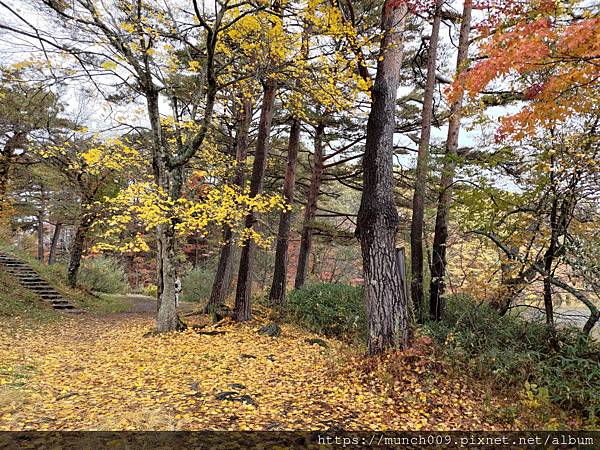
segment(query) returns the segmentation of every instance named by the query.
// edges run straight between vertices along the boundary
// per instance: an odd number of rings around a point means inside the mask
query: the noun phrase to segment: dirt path
[[[116,314],[137,314],[150,316],[155,314],[157,305],[156,298],[144,295],[134,294],[127,294],[125,297],[126,301],[130,303],[130,307],[128,311]],[[181,314],[187,313],[199,307],[198,303],[181,302],[179,306],[179,310]]]

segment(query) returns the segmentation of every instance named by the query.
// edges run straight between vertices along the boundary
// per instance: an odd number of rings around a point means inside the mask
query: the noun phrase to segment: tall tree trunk
[[[381,353],[392,347],[407,348],[410,344],[411,335],[408,302],[403,290],[395,244],[395,239],[399,222],[394,196],[393,157],[393,138],[395,127],[395,108],[403,50],[403,35],[407,4],[386,0],[383,6],[382,19],[383,36],[375,81],[372,90],[372,105],[368,121],[365,151],[363,159],[363,189],[356,233],[361,244],[364,278],[364,286],[368,332],[368,353],[373,354]]]
[[[432,254],[430,294],[430,319],[439,321],[442,317],[444,308],[444,292],[445,288],[444,281],[446,269],[446,254],[448,235],[449,212],[452,198],[452,187],[454,180],[460,125],[463,93],[451,104],[451,112],[449,120],[444,161],[441,176],[433,245]],[[466,69],[468,58],[469,39],[471,23],[472,0],[466,0],[463,9],[456,66],[456,72],[457,76]]]
[[[287,163],[283,191],[283,196],[290,209],[280,213],[273,277],[269,298],[270,304],[278,307],[280,311],[283,311],[286,295],[288,266],[289,258],[288,249],[289,239],[292,217],[292,209],[294,198],[297,161],[300,144],[301,122],[298,117],[293,117],[291,123],[287,153]],[[305,62],[309,54],[309,28],[305,22],[302,37],[302,60]],[[297,80],[295,88],[302,89],[301,83]]]
[[[250,195],[255,196],[261,193],[269,148],[269,143],[277,86],[277,82],[274,78],[270,78],[265,81],[261,112],[250,186]],[[252,267],[255,249],[255,243],[249,238],[243,245],[240,258],[234,310],[233,317],[238,322],[249,320],[251,316],[251,307]],[[253,228],[257,220],[255,213],[251,213],[246,216],[245,227],[249,229]]]
[[[55,262],[57,246],[60,235],[62,228],[62,223],[58,222],[55,226],[52,238],[48,256],[48,265],[50,265],[54,263]]]
[[[421,131],[418,150],[415,185],[413,199],[411,229],[411,296],[416,318],[419,323],[423,323],[424,317],[424,298],[423,285],[424,275],[423,238],[426,180],[428,168],[428,158],[433,110],[433,100],[436,76],[437,51],[441,18],[441,7],[444,0],[436,0],[434,17],[428,51],[426,83],[424,93],[421,123]]]
[[[37,259],[43,264],[45,255],[44,248],[44,217],[46,206],[46,200],[44,187],[43,183],[39,185],[40,200],[39,209],[37,213]]]
[[[157,242],[157,332],[176,331],[185,329],[185,325],[178,317],[175,291],[176,271],[176,243],[175,220],[158,225],[156,230]],[[159,95],[156,89],[148,88],[146,95],[149,117],[152,133],[153,157],[152,161],[155,183],[159,187],[173,199],[177,199],[180,195],[183,179],[182,180],[183,170],[181,165],[173,165],[169,157],[160,124]]]
[[[233,275],[233,258],[235,249],[232,230],[229,226],[225,225],[223,232],[223,245],[221,249],[220,255],[210,297],[204,311],[208,312],[217,306],[223,304],[229,293]],[[252,121],[252,100],[242,95],[242,107],[239,113],[236,135],[235,154],[237,166],[234,184],[242,188],[245,180],[244,165],[247,158],[249,129]]]
[[[37,258],[40,262],[44,262],[44,227],[43,212],[39,211],[37,215]]]
[[[288,146],[287,163],[283,191],[283,196],[286,203],[290,205],[290,209],[281,212],[279,222],[272,284],[269,297],[270,305],[283,309],[285,301],[287,281],[288,257],[288,245],[292,216],[292,212],[291,207],[294,200],[294,194],[297,160],[300,143],[301,122],[298,118],[294,118],[291,125]]]
[[[94,219],[92,215],[87,213],[84,211],[77,226],[73,240],[71,244],[69,264],[67,270],[67,282],[70,287],[75,287],[77,283],[77,279],[83,253],[85,249],[85,242],[90,228],[93,223]]]
[[[552,276],[552,270],[557,248],[559,232],[558,217],[558,199],[556,196],[556,192],[553,192],[552,205],[550,215],[550,221],[551,233],[549,245],[544,255],[544,271],[548,275],[544,277],[544,306],[547,326],[554,327],[553,302],[553,289],[550,277]],[[550,175],[552,185],[554,182],[553,171]],[[551,158],[552,166],[554,162],[554,158]]]
[[[315,129],[314,148],[314,158],[312,175],[304,213],[297,267],[295,282],[295,288],[298,289],[304,285],[307,275],[309,258],[312,245],[313,231],[313,222],[317,209],[318,197],[321,185],[324,168],[324,162],[323,137],[325,129],[325,114],[323,118],[318,124]]]

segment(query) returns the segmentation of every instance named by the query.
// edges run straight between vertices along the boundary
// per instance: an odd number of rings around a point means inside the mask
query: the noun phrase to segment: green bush
[[[525,321],[511,315],[501,316],[486,304],[480,305],[466,297],[454,297],[449,299],[444,319],[439,323],[429,323],[425,329],[444,350],[447,358],[479,378],[492,378],[496,385],[519,388],[532,385],[547,391],[549,400],[563,407],[582,411],[593,417],[600,415],[600,345],[577,329],[571,328],[558,329],[553,336],[546,324]]]
[[[215,273],[211,268],[198,267],[188,271],[182,278],[182,300],[188,302],[206,302],[210,296]]]
[[[350,340],[364,339],[366,335],[366,322],[362,287],[357,287],[341,284],[316,283],[307,285],[289,294],[287,304],[287,314],[290,319],[301,324],[306,328],[314,332],[327,336]]]
[[[116,259],[108,257],[96,257],[83,260],[78,276],[78,283],[93,291],[112,294],[127,292],[128,288],[127,276],[124,269]]]

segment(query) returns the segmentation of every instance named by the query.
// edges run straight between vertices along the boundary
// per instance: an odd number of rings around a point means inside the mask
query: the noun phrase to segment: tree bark
[[[274,110],[274,105],[277,87],[277,80],[270,78],[265,81],[258,133],[250,185],[250,195],[255,196],[261,193],[263,184],[264,176],[269,149],[269,141]],[[241,322],[251,319],[251,304],[252,266],[256,244],[249,238],[243,245],[240,258],[235,302],[233,316],[236,321]],[[253,228],[257,220],[256,214],[252,212],[246,216],[245,227],[249,229]]]
[[[313,231],[313,222],[317,209],[318,197],[322,181],[325,160],[323,146],[323,137],[325,129],[325,122],[324,117],[317,125],[315,129],[314,148],[314,157],[313,168],[306,206],[304,212],[303,222],[295,281],[295,288],[299,289],[305,284],[310,253],[312,245]]]
[[[226,298],[229,294],[231,284],[233,276],[233,259],[234,251],[233,232],[229,226],[225,224],[223,232],[223,244],[220,255],[210,297],[204,311],[206,313],[218,306],[224,304]],[[247,158],[249,128],[252,120],[252,103],[249,98],[242,96],[242,108],[239,114],[236,136],[235,153],[236,161],[238,165],[234,181],[235,186],[243,187],[245,179],[244,168],[243,166]]]
[[[544,270],[548,275],[544,277],[544,307],[546,319],[546,323],[549,327],[554,328],[553,301],[552,283],[550,277],[552,273],[554,260],[558,241],[559,230],[558,227],[558,200],[555,195],[552,201],[550,216],[550,221],[551,233],[549,245],[544,255]],[[553,177],[551,172],[551,183],[553,183]]]
[[[291,206],[293,206],[295,185],[297,159],[300,143],[301,123],[298,118],[294,118],[291,125],[288,146],[287,162],[283,192],[283,196],[286,203],[290,205],[290,209],[281,212],[279,222],[272,284],[269,297],[270,304],[277,307],[282,310],[285,303],[287,280],[288,256],[288,246],[292,216]]]
[[[185,329],[185,325],[180,319],[177,312],[175,289],[176,273],[176,243],[175,220],[158,225],[156,232],[157,242],[157,332],[176,331]],[[153,155],[153,169],[156,185],[171,197],[175,199],[179,197],[182,184],[182,169],[180,165],[173,166],[165,149],[160,122],[159,103],[159,96],[157,90],[149,88],[146,97],[152,133]]]
[[[412,214],[411,229],[411,297],[416,319],[419,323],[423,323],[424,317],[424,292],[423,288],[424,272],[423,248],[424,206],[431,128],[433,113],[433,99],[436,77],[437,51],[441,18],[441,7],[444,0],[436,0],[435,9],[428,52],[426,86],[425,85],[421,123],[421,132],[419,141]]]
[[[67,272],[67,285],[73,288],[77,285],[77,278],[83,253],[85,249],[85,242],[90,228],[93,223],[93,216],[84,212],[81,217],[76,229],[76,231],[71,245],[70,256]]]
[[[39,211],[37,215],[37,259],[43,263],[45,255],[44,248],[44,227],[43,212]]]
[[[290,209],[280,213],[273,276],[269,299],[271,306],[276,306],[282,314],[285,303],[287,285],[287,277],[289,257],[288,251],[289,239],[292,217],[292,208],[294,200],[296,173],[298,154],[300,145],[301,121],[297,116],[293,116],[291,123],[288,143],[287,156],[287,163],[284,181],[283,194],[285,202],[289,205]],[[302,37],[302,60],[306,61],[309,54],[309,27],[305,22]],[[300,81],[296,81],[296,88],[301,89]]]
[[[455,159],[457,154],[463,96],[462,92],[459,97],[451,104],[451,112],[449,120],[444,160],[441,176],[433,244],[431,270],[430,297],[430,319],[437,321],[441,320],[445,306],[444,301],[444,294],[445,286],[444,281],[446,270],[446,255],[448,235],[449,213],[452,197],[452,187],[454,180],[456,163]],[[459,40],[456,68],[457,75],[463,71],[468,60],[469,39],[471,23],[472,0],[466,0],[463,9]]]
[[[368,328],[367,346],[369,354],[379,354],[392,347],[407,348],[410,344],[411,335],[408,302],[403,290],[395,244],[395,238],[399,222],[394,196],[393,157],[393,138],[395,126],[395,109],[401,63],[403,55],[403,35],[407,5],[403,2],[394,6],[395,0],[386,0],[383,6],[382,19],[383,36],[375,81],[372,90],[372,105],[368,121],[365,151],[363,159],[363,189],[356,233],[361,244],[364,278],[364,290]]]
[[[60,237],[60,233],[62,229],[62,223],[58,222],[55,226],[52,238],[48,256],[48,265],[50,265],[54,263],[55,262],[57,246],[59,237]]]

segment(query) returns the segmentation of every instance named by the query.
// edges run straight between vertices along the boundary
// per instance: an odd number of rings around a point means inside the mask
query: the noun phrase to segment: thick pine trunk
[[[395,126],[395,108],[403,50],[404,23],[407,10],[405,2],[393,7],[394,1],[387,0],[383,5],[382,24],[384,33],[372,96],[372,105],[367,126],[367,135],[363,166],[364,171],[363,190],[356,233],[361,245],[363,265],[366,312],[368,327],[368,353],[377,354],[393,347],[405,348],[409,346],[411,337],[408,302],[403,290],[395,244],[395,238],[399,222],[394,196],[393,157],[393,138]]]
[[[233,258],[235,250],[233,239],[233,233],[230,227],[225,224],[223,232],[223,243],[212,288],[211,295],[205,309],[205,313],[224,303],[230,291],[233,277]],[[238,165],[235,177],[234,184],[242,188],[245,181],[244,164],[247,158],[249,129],[252,121],[252,103],[250,99],[242,96],[242,107],[239,114],[236,134],[235,153],[236,161]]]
[[[283,309],[285,302],[287,283],[288,253],[288,246],[292,216],[292,209],[280,212],[278,232],[274,265],[274,273],[269,297],[270,305]],[[288,145],[287,160],[287,164],[284,182],[283,195],[285,202],[291,207],[293,203],[295,186],[297,160],[300,143],[301,123],[299,119],[294,118],[291,125]]]
[[[52,238],[48,256],[48,265],[50,265],[54,263],[56,257],[56,253],[57,247],[58,242],[62,228],[62,223],[58,222],[55,226]]]
[[[305,283],[308,270],[308,264],[312,245],[313,231],[313,222],[317,209],[318,197],[322,181],[324,166],[323,136],[325,129],[325,121],[321,120],[317,125],[315,129],[314,148],[314,158],[313,167],[307,200],[304,212],[303,222],[295,281],[295,288],[299,290]]]
[[[449,212],[452,198],[452,186],[454,181],[456,158],[458,146],[463,95],[462,94],[451,104],[451,113],[449,121],[444,161],[440,183],[440,191],[437,210],[432,255],[430,293],[430,319],[438,321],[442,318],[444,307],[444,292],[445,288],[444,281],[446,269],[446,254],[448,235]],[[463,8],[456,67],[456,73],[460,74],[465,68],[468,58],[469,38],[471,23],[472,0],[466,0]]]
[[[418,150],[415,185],[413,199],[411,229],[411,296],[416,318],[419,323],[423,323],[424,317],[424,292],[423,288],[424,274],[423,239],[426,180],[428,168],[428,159],[433,111],[433,100],[436,76],[437,49],[441,19],[441,12],[442,0],[437,0],[436,5],[428,51],[426,83],[424,93],[421,123],[421,131]]]
[[[223,245],[221,250],[210,297],[208,302],[204,309],[204,313],[208,313],[220,305],[224,304],[228,291],[228,286],[231,282],[232,262],[233,251],[234,247],[232,229],[225,224],[223,232]]]
[[[70,287],[75,287],[77,283],[77,279],[82,257],[85,247],[85,242],[90,228],[93,222],[93,218],[89,215],[84,213],[81,218],[76,230],[73,240],[71,244],[70,257],[67,272],[67,282]]]
[[[277,85],[276,79],[270,78],[265,82],[262,106],[250,185],[250,195],[255,196],[261,193],[269,148],[269,143]],[[233,316],[235,320],[239,322],[251,319],[251,310],[252,266],[256,244],[250,239],[244,243],[241,252]],[[249,213],[245,221],[245,227],[250,229],[254,227],[257,219],[254,213]]]
[[[157,231],[158,243],[159,273],[158,271],[159,282],[158,297],[157,328],[157,332],[178,331],[185,329],[185,325],[180,319],[177,312],[175,289],[176,273],[176,242],[174,225],[170,222],[159,226]]]

